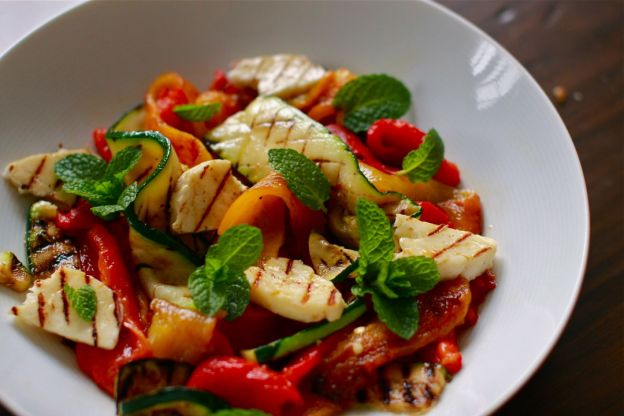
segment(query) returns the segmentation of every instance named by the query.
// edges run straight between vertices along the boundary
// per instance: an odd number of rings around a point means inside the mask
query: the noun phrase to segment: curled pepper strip
[[[198,95],[197,89],[188,82],[183,79],[179,74],[173,73],[165,73],[157,78],[150,86],[145,98],[146,112],[146,125],[147,129],[159,131],[170,140],[181,162],[190,167],[194,166],[205,161],[212,160],[212,157],[201,141],[194,135],[170,125],[163,119],[161,113],[162,109],[158,104],[158,99],[161,93],[166,89],[182,91],[188,102],[194,102]],[[203,125],[197,127],[204,130]]]
[[[262,230],[264,239],[264,247],[263,256],[274,257],[280,255],[280,249],[289,250],[295,255],[305,258],[308,254],[308,236],[313,229],[322,230],[324,223],[324,217],[321,211],[313,211],[301,203],[288,188],[285,180],[280,175],[274,174],[266,177],[238,197],[226,212],[218,230],[219,235],[237,224],[248,224],[256,226]],[[291,236],[292,247],[283,247],[288,232]]]

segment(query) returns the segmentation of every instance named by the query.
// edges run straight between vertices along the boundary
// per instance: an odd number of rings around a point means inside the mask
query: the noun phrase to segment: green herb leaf
[[[112,220],[117,213],[124,211],[124,207],[117,204],[111,205],[102,205],[91,208],[91,212],[95,215],[103,219],[108,220]]]
[[[221,103],[210,103],[205,105],[195,104],[191,104],[179,105],[175,106],[173,110],[175,114],[184,119],[189,121],[198,122],[203,122],[208,121],[218,113],[221,109]]]
[[[135,200],[138,195],[138,191],[139,191],[137,182],[133,182],[133,183],[124,189],[121,194],[117,201],[118,205],[125,209],[130,206],[131,203],[135,201]]]
[[[189,278],[188,284],[195,306],[203,313],[212,316],[220,310],[224,310],[227,314],[226,319],[230,320],[240,316],[249,304],[250,290],[249,284],[244,274],[244,270],[254,264],[259,258],[263,248],[262,233],[258,228],[243,224],[229,229],[221,235],[217,244],[210,247],[206,255],[205,265],[193,272]]]
[[[399,118],[407,112],[411,102],[411,94],[404,84],[395,78],[384,74],[372,74],[358,77],[344,85],[335,96],[333,103],[335,107],[345,110],[344,126],[357,133],[364,132],[377,120],[381,118]]]
[[[95,215],[106,220],[110,220],[114,218],[116,213],[122,212],[135,200],[138,194],[138,184],[135,182],[123,190],[116,204],[95,206],[91,208],[91,212]]]
[[[91,286],[85,285],[76,290],[67,284],[65,284],[63,289],[69,299],[71,306],[76,312],[80,318],[88,322],[93,321],[97,310],[97,297],[95,291]]]
[[[324,204],[329,198],[330,194],[330,185],[327,179],[318,166],[304,155],[292,149],[269,149],[268,154],[269,162],[273,168],[282,175],[287,182],[288,187],[299,200],[305,205],[312,209],[326,211]]]
[[[407,175],[411,182],[424,182],[429,180],[437,173],[444,158],[444,145],[440,137],[435,129],[431,129],[426,135],[422,144],[416,149],[408,153],[404,158],[401,171],[397,172],[398,175]]]
[[[122,185],[120,182],[113,180],[84,179],[82,180],[76,180],[69,182],[63,183],[63,191],[82,197],[95,206],[102,205],[111,205],[116,203],[118,195],[122,192]]]
[[[406,340],[411,338],[416,333],[419,323],[419,314],[418,305],[416,299],[412,297],[395,299],[390,299],[377,293],[373,293],[372,297],[374,309],[380,320],[393,332]]]
[[[206,255],[206,259],[218,259],[222,266],[227,266],[232,272],[242,272],[255,263],[259,258],[263,248],[262,232],[258,228],[244,224],[233,227],[225,231],[219,238],[218,243],[210,247]]]
[[[411,257],[404,257],[394,260],[390,265],[388,277],[385,283],[388,288],[402,297],[412,297],[429,291],[440,281],[440,275],[436,263],[433,259],[422,256],[413,256]]]
[[[85,153],[75,153],[67,156],[56,163],[54,167],[55,174],[64,182],[70,182],[78,180],[93,179],[101,178],[106,170],[106,162],[102,159],[93,155]]]
[[[387,272],[387,266],[393,258],[394,248],[393,234],[391,225],[383,210],[374,203],[364,199],[358,199],[356,207],[356,219],[360,235],[359,260],[359,267],[358,271],[361,277],[373,276]]]
[[[130,172],[139,161],[142,155],[142,151],[139,145],[125,148],[116,154],[109,163],[106,168],[105,177],[113,177],[122,182],[129,171]]]

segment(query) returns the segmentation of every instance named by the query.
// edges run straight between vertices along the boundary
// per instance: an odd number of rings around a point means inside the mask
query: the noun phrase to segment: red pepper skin
[[[56,225],[62,230],[71,232],[85,230],[89,228],[100,220],[92,214],[90,205],[82,199],[79,199],[75,207],[66,212],[58,212],[55,221]]]
[[[95,147],[99,155],[108,163],[112,158],[112,153],[107,143],[106,138],[106,133],[107,129],[103,128],[98,128],[93,131],[92,135]]]
[[[401,167],[404,157],[411,151],[418,148],[422,142],[425,134],[415,126],[403,120],[385,119],[380,119],[371,125],[367,133],[367,143],[369,148],[378,159],[387,164],[396,167]]]
[[[457,187],[461,181],[459,169],[456,164],[444,159],[441,164],[439,170],[433,178],[434,179],[444,184],[448,185],[452,187]]]
[[[464,321],[464,325],[469,327],[473,326],[477,323],[479,316],[478,311],[480,306],[483,302],[489,292],[496,288],[496,279],[494,273],[490,271],[487,271],[470,282],[470,287],[472,295],[471,303]]]
[[[141,318],[139,302],[130,274],[127,269],[122,255],[113,236],[107,230],[104,225],[100,223],[95,223],[87,232],[86,237],[87,243],[92,251],[98,253],[98,269],[100,273],[100,280],[114,291],[122,308],[123,320],[132,323],[138,328],[142,330],[146,329],[146,324]]]
[[[324,352],[328,349],[324,347],[324,342],[307,349],[301,353],[288,365],[282,369],[282,374],[296,386],[319,365],[324,357]]]
[[[462,356],[457,343],[455,332],[451,332],[450,334],[437,341],[436,354],[438,358],[438,362],[444,366],[449,373],[455,374],[461,370],[462,366]]]
[[[450,225],[450,220],[448,214],[443,210],[435,204],[427,201],[420,201],[419,204],[421,208],[421,214],[419,219],[422,221],[435,224],[441,224]]]
[[[397,169],[384,165],[360,139],[357,135],[340,125],[336,124],[330,124],[326,126],[331,133],[339,137],[342,141],[346,143],[355,155],[357,159],[385,173],[393,173],[397,171]]]
[[[225,399],[233,407],[258,409],[274,415],[281,415],[285,405],[299,405],[303,403],[302,397],[296,387],[285,377],[281,374],[277,373],[265,366],[262,366],[239,357],[217,357],[207,359],[196,368],[186,386],[207,391]]]
[[[152,357],[152,353],[148,340],[142,332],[132,326],[123,325],[121,329],[119,340],[114,349],[110,350],[106,350],[84,344],[76,343],[75,350],[78,365],[81,370],[95,382],[98,386],[112,397],[114,397],[114,387],[115,379],[120,368],[129,362],[142,358]]]
[[[156,104],[160,111],[160,116],[164,122],[173,127],[190,133],[192,134],[193,128],[191,123],[182,119],[173,111],[176,106],[181,105],[188,104],[188,99],[183,89],[181,88],[163,88],[159,93],[156,100]]]

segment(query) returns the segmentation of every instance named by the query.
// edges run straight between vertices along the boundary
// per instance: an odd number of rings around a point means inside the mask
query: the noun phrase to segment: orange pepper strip
[[[298,258],[308,259],[308,236],[313,229],[322,230],[324,223],[324,217],[321,211],[313,211],[301,203],[288,188],[285,180],[276,173],[265,178],[239,196],[230,207],[224,216],[218,230],[219,235],[237,224],[248,224],[258,226],[263,232],[265,245],[263,255],[269,257],[279,255],[281,249]],[[283,245],[288,237],[289,239],[288,246]]]
[[[153,130],[157,130],[167,137],[171,142],[181,162],[190,167],[194,166],[205,161],[214,159],[200,140],[191,134],[173,127],[162,120],[157,103],[158,93],[165,88],[181,88],[187,97],[189,102],[194,102],[198,96],[198,92],[194,86],[185,80],[178,73],[166,73],[161,75],[151,84],[145,97],[146,113],[146,128]]]

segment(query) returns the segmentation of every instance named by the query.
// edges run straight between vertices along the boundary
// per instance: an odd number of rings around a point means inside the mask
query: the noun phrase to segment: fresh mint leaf
[[[394,260],[390,265],[388,277],[385,283],[388,288],[402,297],[416,296],[429,291],[440,281],[440,275],[436,263],[433,259],[422,256],[412,256],[410,257],[404,257]]]
[[[326,211],[324,203],[329,199],[330,193],[330,185],[327,179],[318,166],[304,155],[292,149],[269,149],[268,154],[269,162],[274,169],[283,176],[287,183],[288,187],[299,200],[305,205],[312,209]]]
[[[141,146],[132,146],[123,149],[116,154],[109,163],[106,168],[105,177],[113,177],[122,182],[129,171],[130,172],[134,168],[141,158],[142,154]]]
[[[195,306],[203,313],[212,316],[220,310],[224,310],[227,314],[226,319],[230,320],[240,316],[249,304],[250,290],[249,284],[244,274],[244,270],[254,264],[259,258],[263,248],[262,233],[258,228],[243,224],[229,229],[221,235],[217,244],[210,247],[206,255],[205,265],[193,272],[189,278],[188,284]]]
[[[117,201],[117,196],[122,192],[122,184],[117,181],[111,180],[85,179],[81,180],[76,180],[64,183],[62,188],[65,192],[79,196],[85,199],[95,206],[102,205],[114,205]]]
[[[93,321],[97,310],[97,297],[95,291],[91,286],[85,285],[76,290],[67,284],[65,284],[63,289],[69,299],[71,306],[76,312],[80,318],[88,322]]]
[[[360,252],[358,273],[363,277],[376,277],[378,274],[387,272],[387,266],[393,258],[394,250],[394,243],[392,229],[390,223],[383,210],[374,203],[364,199],[358,199],[356,207],[356,219],[360,236],[359,251]]]
[[[408,153],[403,160],[402,170],[396,173],[402,175],[407,175],[411,182],[425,182],[431,179],[437,173],[444,158],[444,145],[439,135],[435,129],[431,129],[425,137],[421,145],[416,149]]]
[[[102,159],[96,156],[86,153],[75,153],[67,156],[57,162],[54,167],[55,174],[64,182],[70,182],[78,180],[91,179],[96,179],[102,177],[106,169],[106,162]]]
[[[334,106],[345,111],[344,126],[357,133],[366,132],[372,123],[381,118],[399,118],[407,112],[411,102],[411,93],[402,82],[393,77],[383,74],[372,74],[358,77],[344,85],[338,92],[333,101]]]
[[[128,207],[131,203],[135,201],[135,200],[138,195],[138,191],[139,191],[137,182],[133,182],[133,183],[124,189],[118,199],[117,204],[124,209]]]
[[[205,260],[218,259],[222,266],[227,266],[231,271],[238,272],[242,272],[256,262],[260,256],[263,248],[263,240],[262,233],[258,228],[245,224],[241,224],[233,227],[225,231],[219,238],[217,243],[209,248]]]
[[[208,121],[218,113],[221,109],[221,103],[211,103],[207,104],[192,104],[178,105],[174,107],[173,112],[183,119],[194,122],[203,122]]]
[[[106,220],[110,220],[114,218],[116,214],[123,211],[125,208],[117,204],[111,205],[104,205],[96,206],[91,208],[91,212],[95,215],[101,218]]]
[[[373,293],[372,297],[374,309],[380,320],[393,332],[402,338],[407,340],[411,339],[418,329],[419,321],[419,313],[417,300],[413,297],[394,299],[390,299],[377,293]]]

